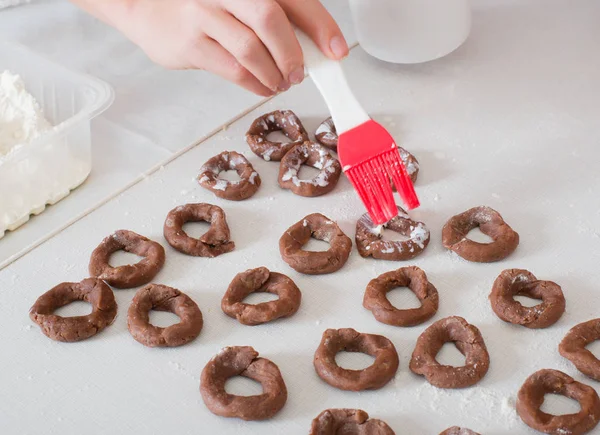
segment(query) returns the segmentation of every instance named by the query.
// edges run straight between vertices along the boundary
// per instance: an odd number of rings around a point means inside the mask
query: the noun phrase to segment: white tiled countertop
[[[421,160],[421,173],[417,187],[423,206],[413,214],[432,229],[431,246],[411,263],[424,269],[440,293],[440,309],[434,320],[451,315],[461,315],[480,328],[491,354],[491,369],[483,381],[468,390],[438,391],[407,369],[416,338],[430,322],[416,328],[396,328],[378,323],[361,305],[364,289],[370,278],[406,264],[361,259],[355,251],[345,267],[333,275],[310,277],[294,273],[280,258],[276,244],[284,230],[310,212],[322,212],[338,222],[351,238],[362,209],[345,179],[329,196],[312,199],[300,198],[277,188],[277,164],[259,161],[246,147],[242,135],[255,117],[274,108],[294,109],[312,133],[327,112],[311,82],[277,97],[178,158],[0,272],[3,356],[0,360],[0,420],[7,434],[146,433],[307,434],[311,419],[330,406],[360,408],[388,422],[397,434],[435,434],[452,425],[462,425],[487,435],[535,433],[521,423],[514,410],[514,396],[526,376],[541,368],[557,368],[598,389],[599,384],[583,377],[557,353],[558,342],[574,324],[599,316],[600,297],[595,287],[600,278],[600,206],[597,164],[600,158],[599,106],[600,36],[600,5],[594,0],[578,1],[575,6],[559,0],[476,2],[473,35],[466,45],[448,57],[429,64],[405,67],[382,64],[356,48],[345,63],[349,79],[368,111]],[[77,344],[60,344],[45,338],[26,316],[36,297],[58,283],[86,278],[89,255],[102,238],[118,228],[132,229],[164,244],[167,250],[167,263],[155,281],[181,289],[197,301],[206,319],[204,329],[196,341],[177,349],[148,349],[133,340],[126,329],[126,311],[135,290],[115,291],[120,310],[115,324],[94,338]],[[279,415],[263,423],[249,423],[216,417],[205,409],[198,390],[201,367],[221,348],[228,345],[251,345],[280,367],[289,391],[288,403]],[[324,384],[313,371],[312,358],[323,331],[329,327],[347,327],[388,336],[398,348],[401,364],[395,380],[381,390],[359,393],[342,392]],[[301,310],[289,319],[257,327],[245,327],[222,314],[219,303],[225,288],[236,273],[260,265],[290,275],[304,293]],[[504,324],[493,314],[487,300],[492,282],[502,269],[514,267],[525,268],[564,287],[568,311],[553,328],[533,331]],[[447,218],[476,204],[495,207],[521,235],[521,245],[514,255],[499,264],[469,264],[442,250],[439,231]],[[174,252],[162,239],[162,224],[169,209],[187,202],[210,202],[225,208],[237,249],[217,259],[190,258]],[[192,180],[203,161],[225,149],[243,151],[262,176],[263,185],[254,198],[237,204],[216,199]],[[551,400],[548,410],[565,409],[562,400]],[[402,306],[412,300],[404,296],[393,300]],[[350,367],[357,359],[342,358]]]

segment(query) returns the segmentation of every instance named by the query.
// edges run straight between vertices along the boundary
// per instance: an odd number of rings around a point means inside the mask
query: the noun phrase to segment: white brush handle
[[[333,119],[338,135],[346,132],[370,120],[369,116],[357,100],[349,87],[342,68],[340,62],[332,60],[326,57],[309,37],[301,31],[296,28],[296,34],[303,50],[305,67],[307,71],[325,100]]]

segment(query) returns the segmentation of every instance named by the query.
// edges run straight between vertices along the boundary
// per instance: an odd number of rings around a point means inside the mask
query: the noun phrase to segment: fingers
[[[282,89],[284,78],[269,51],[255,32],[226,11],[217,10],[205,24],[205,32],[207,36],[217,42],[227,51],[247,70],[252,74],[266,87],[275,92]]]
[[[286,90],[290,84],[299,84],[304,78],[303,55],[291,23],[282,7],[275,0],[227,0],[226,5],[230,13],[255,32],[269,52],[282,75],[284,83],[280,86],[280,90]]]
[[[291,21],[307,34],[321,50],[324,54],[333,59],[339,60],[348,55],[348,45],[339,27],[333,18],[319,0],[277,0]]]
[[[218,43],[210,38],[204,37],[197,42],[191,61],[194,67],[206,70],[222,77],[258,95],[266,97],[274,95],[274,92],[263,84],[258,79],[236,60],[232,54],[230,53]]]

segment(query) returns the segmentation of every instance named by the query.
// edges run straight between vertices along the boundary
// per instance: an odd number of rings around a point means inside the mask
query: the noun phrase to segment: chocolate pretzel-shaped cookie
[[[600,360],[589,350],[586,347],[593,342],[600,340],[600,319],[594,319],[575,326],[568,332],[559,345],[559,351],[561,355],[571,361],[580,372],[597,381],[600,381]]]
[[[421,324],[434,316],[438,309],[439,299],[437,290],[429,281],[424,271],[417,267],[412,266],[385,273],[370,281],[364,295],[363,306],[372,312],[376,319],[380,322],[394,326],[412,326]],[[412,309],[399,309],[393,306],[386,296],[388,292],[399,287],[408,287],[417,297],[421,303],[421,307]]]
[[[329,329],[324,332],[321,342],[314,356],[314,366],[319,377],[332,386],[343,390],[358,391],[381,388],[393,378],[399,366],[398,354],[392,342],[385,337],[379,335],[360,333],[350,328],[343,329]],[[352,352],[360,352],[372,356],[375,360],[372,365],[362,370],[350,370],[340,367],[334,357],[341,351]]]
[[[596,427],[600,419],[600,399],[594,388],[576,381],[566,374],[557,370],[544,369],[535,373],[528,378],[519,391],[516,405],[517,413],[525,424],[538,431],[549,434],[560,434],[579,435],[587,433]],[[556,394],[565,396],[578,402],[581,408],[578,413],[556,416],[545,413],[541,409],[546,394]]]
[[[373,222],[369,214],[365,213],[357,222],[355,238],[359,254],[363,257],[371,257],[378,259],[396,261],[403,261],[411,259],[417,256],[428,246],[430,239],[430,232],[424,223],[413,221],[402,208],[398,207],[398,215],[382,226],[376,226]],[[384,229],[394,231],[409,238],[403,241],[388,241],[382,239]]]
[[[518,269],[510,269],[502,272],[494,282],[491,293],[489,297],[493,311],[504,321],[533,329],[546,328],[557,322],[565,311],[566,302],[561,287],[554,282],[538,280],[530,271]],[[532,307],[526,307],[513,298],[518,295],[542,300],[542,303]]]
[[[40,328],[45,335],[54,340],[64,342],[74,342],[84,340],[93,336],[102,331],[114,321],[117,313],[117,304],[112,290],[106,283],[99,279],[89,278],[77,283],[61,283],[39,297],[30,310],[29,316]],[[84,301],[92,304],[92,313],[83,316],[64,317],[54,314],[54,311],[74,301]]]
[[[365,411],[357,409],[329,409],[324,411],[313,420],[309,435],[339,435],[343,434],[352,435],[395,435],[395,432],[383,421],[376,419],[370,419],[369,416]]]
[[[506,223],[498,212],[488,207],[475,207],[450,219],[442,229],[442,238],[444,247],[453,251],[466,260],[485,263],[498,261],[505,258],[515,251],[519,243],[519,235]],[[476,227],[480,228],[481,232],[492,238],[494,242],[488,243],[479,243],[467,238],[468,233]]]
[[[236,417],[248,421],[269,419],[281,410],[287,401],[287,389],[278,367],[269,360],[258,357],[258,353],[252,347],[244,346],[242,347],[228,347],[223,349],[208,362],[201,374],[200,390],[204,403],[211,412],[217,415],[225,417]],[[259,395],[249,396],[239,396],[226,393],[225,384],[227,380],[236,376],[242,376],[258,382],[262,385],[263,393]]]
[[[328,150],[322,146],[313,142],[307,141],[302,144],[296,146],[289,151],[283,158],[280,164],[279,179],[279,185],[284,189],[288,189],[299,196],[310,197],[315,197],[323,195],[333,190],[336,186],[342,173],[342,169],[338,160],[332,156]],[[301,179],[298,175],[302,165],[307,165],[320,170],[319,174],[311,179]]]
[[[226,216],[224,212],[220,207],[208,204],[188,204],[183,206],[179,206],[169,212],[165,221],[163,229],[164,237],[173,248],[187,255],[213,258],[232,251],[236,248],[234,242],[230,240],[230,231],[226,220]],[[198,239],[190,237],[183,229],[184,224],[188,222],[199,222],[202,221],[210,223],[210,229]]]
[[[290,317],[298,311],[301,301],[301,292],[292,280],[285,275],[269,271],[265,266],[243,272],[235,276],[222,299],[221,306],[224,313],[245,325],[259,325],[279,318]],[[242,302],[248,295],[255,292],[262,292],[274,294],[278,296],[277,300],[255,304],[249,304]]]
[[[295,146],[301,144],[309,139],[307,133],[298,117],[290,110],[278,110],[259,117],[254,121],[246,134],[246,140],[252,151],[257,155],[267,161],[279,161]],[[280,131],[292,142],[288,143],[274,142],[267,139],[267,135],[276,131]]]
[[[198,181],[201,186],[213,192],[217,197],[234,201],[241,201],[252,197],[257,191],[261,184],[261,179],[258,173],[254,169],[250,162],[241,154],[234,151],[225,151],[211,158],[201,167]],[[231,181],[219,178],[220,173],[230,170],[235,170],[240,177],[240,181]]]
[[[471,386],[480,381],[488,371],[490,361],[486,346],[479,330],[461,317],[449,317],[436,322],[426,329],[419,337],[410,362],[410,369],[414,373],[425,377],[430,384],[439,388],[463,388]],[[460,367],[447,366],[439,363],[435,358],[444,345],[449,342],[453,342],[461,353],[465,356],[465,365]]]

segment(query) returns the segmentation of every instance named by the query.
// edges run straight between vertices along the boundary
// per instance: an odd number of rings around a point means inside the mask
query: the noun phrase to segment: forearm
[[[89,13],[110,25],[119,28],[128,20],[131,15],[131,12],[139,1],[140,0],[70,0],[70,1]]]

